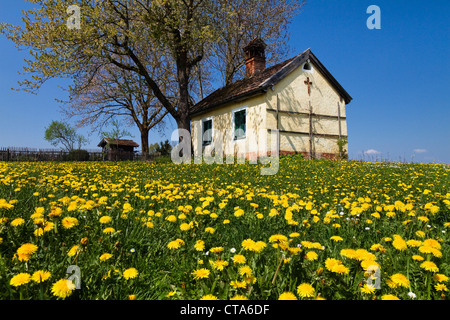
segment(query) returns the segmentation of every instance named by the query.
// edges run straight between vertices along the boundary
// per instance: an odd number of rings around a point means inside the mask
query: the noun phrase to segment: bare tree
[[[140,133],[142,151],[143,155],[147,155],[149,151],[149,133],[154,127],[161,126],[168,112],[154,95],[151,89],[146,85],[146,81],[140,74],[119,68],[111,63],[98,68],[91,79],[80,78],[75,80],[75,90],[72,90],[69,101],[65,102],[65,106],[62,110],[65,115],[70,118],[78,118],[77,127],[89,126],[94,130],[99,130],[112,119],[124,117],[130,125],[136,125]],[[176,82],[171,78],[172,72],[164,64],[163,58],[154,57],[147,64],[153,78],[162,84],[161,89],[168,99],[174,101],[176,93]]]
[[[267,44],[266,55],[268,64],[273,64],[285,59],[289,51],[288,41],[290,36],[288,27],[292,20],[300,12],[307,0],[261,0],[257,1],[249,0],[219,0],[224,10],[216,16],[216,23],[221,26],[221,30],[219,40],[212,45],[213,54],[209,58],[211,65],[221,73],[223,84],[227,85],[242,77],[246,74],[244,68],[245,62],[245,58],[242,48],[253,39],[257,37],[261,38]]]

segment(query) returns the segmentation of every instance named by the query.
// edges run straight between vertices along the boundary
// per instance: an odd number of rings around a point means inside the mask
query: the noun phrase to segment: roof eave
[[[223,100],[217,103],[211,104],[206,108],[196,112],[194,112],[190,114],[191,118],[195,116],[198,116],[206,113],[217,108],[233,102],[239,102],[243,100],[263,94],[267,92],[269,86],[265,86],[263,87],[259,87],[250,91],[247,92],[233,97],[228,99]]]

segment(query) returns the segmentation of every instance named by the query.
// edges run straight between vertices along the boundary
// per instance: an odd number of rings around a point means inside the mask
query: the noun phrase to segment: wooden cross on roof
[[[314,83],[310,82],[310,78],[308,77],[307,76],[307,80],[304,81],[305,85],[307,85],[308,89],[308,94],[310,94],[310,91],[311,85]]]

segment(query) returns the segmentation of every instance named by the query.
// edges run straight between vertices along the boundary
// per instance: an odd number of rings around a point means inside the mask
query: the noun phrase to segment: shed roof
[[[270,88],[282,80],[298,67],[309,60],[325,77],[343,98],[346,104],[350,103],[352,98],[317,58],[309,48],[307,50],[296,56],[283,62],[268,68],[261,72],[256,74],[251,77],[242,79],[215,91],[195,105],[191,109],[191,116],[199,115],[222,106],[228,103],[241,101],[264,93]]]
[[[133,140],[119,139],[113,139],[105,138],[101,140],[101,141],[98,145],[98,147],[104,147],[107,143],[111,144],[123,146],[139,147],[139,145],[135,142]]]

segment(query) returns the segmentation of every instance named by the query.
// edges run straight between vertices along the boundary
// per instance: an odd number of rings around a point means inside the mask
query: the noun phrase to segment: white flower
[[[365,230],[370,230],[370,227],[366,227]]]
[[[132,247],[130,250],[131,253],[134,253],[135,251],[134,247],[133,249]]]
[[[344,214],[344,212],[341,211],[340,214],[342,217]]]
[[[235,248],[231,248],[230,251],[231,253],[235,253],[236,251],[236,249]]]
[[[408,295],[411,299],[415,299],[416,298],[416,294],[412,293],[414,292],[409,292]]]

